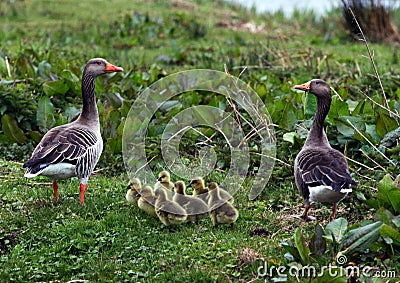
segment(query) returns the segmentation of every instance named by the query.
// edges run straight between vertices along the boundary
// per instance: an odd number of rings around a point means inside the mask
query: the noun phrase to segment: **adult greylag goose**
[[[81,114],[76,120],[70,123],[53,128],[45,134],[41,141],[36,147],[31,157],[23,166],[26,170],[25,177],[30,178],[40,175],[46,176],[52,179],[55,199],[58,200],[58,180],[67,179],[77,175],[80,183],[80,204],[84,205],[84,195],[89,178],[102,153],[103,143],[100,132],[100,126],[95,94],[95,81],[98,76],[107,73],[124,71],[123,69],[113,65],[101,58],[95,58],[88,61],[83,71],[82,80],[82,95],[83,105]]]
[[[332,203],[333,205],[331,220],[335,219],[338,204],[348,193],[352,191],[352,186],[357,184],[351,177],[346,159],[342,153],[337,150],[333,149],[330,145],[324,130],[324,121],[329,111],[332,99],[329,85],[321,79],[315,79],[306,83],[294,86],[295,89],[302,90],[314,94],[317,98],[317,111],[311,128],[305,143],[295,160],[294,169],[295,182],[297,187],[305,202],[305,208],[301,217],[305,219],[312,218],[307,216],[309,211],[311,202]]]

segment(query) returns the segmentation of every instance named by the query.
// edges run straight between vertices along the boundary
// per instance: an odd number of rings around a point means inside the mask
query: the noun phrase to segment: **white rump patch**
[[[333,190],[331,186],[327,186],[322,185],[314,187],[309,187],[310,197],[309,195],[310,202],[332,203],[336,203],[343,199],[346,195],[346,193],[342,192],[343,190],[341,192],[337,192]]]

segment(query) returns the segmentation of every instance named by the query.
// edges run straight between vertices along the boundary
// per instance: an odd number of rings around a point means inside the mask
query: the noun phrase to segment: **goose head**
[[[218,184],[215,182],[210,182],[208,186],[208,187],[210,191],[215,190],[219,188]]]
[[[153,195],[153,191],[151,187],[147,185],[148,186],[144,186],[140,191],[140,195],[144,197],[145,198],[151,197]]]
[[[154,194],[157,199],[157,200],[162,202],[166,201],[167,197],[166,192],[164,188],[160,188],[160,189],[155,190]]]
[[[197,189],[201,189],[205,187],[203,178],[201,177],[196,177],[189,181],[188,187],[191,187],[196,190]]]
[[[140,180],[137,178],[133,178],[130,182],[128,186],[125,188],[128,190],[132,188],[133,188],[137,191],[141,191],[140,190],[142,186]]]
[[[182,181],[178,181],[174,183],[174,190],[176,193],[184,195],[185,193],[186,186],[184,182]]]
[[[159,182],[166,183],[170,182],[170,173],[166,171],[161,171],[158,176],[160,177],[157,179]]]
[[[330,90],[330,86],[324,81],[320,79],[313,79],[306,83],[300,85],[296,85],[292,87],[295,89],[302,90],[313,94],[319,98],[324,98],[331,97]]]
[[[115,72],[119,72],[123,71],[123,68],[115,66],[105,60],[106,59],[100,58],[94,58],[90,60],[89,60],[86,65],[84,70],[84,74],[85,73],[89,75],[96,76],[107,73]]]

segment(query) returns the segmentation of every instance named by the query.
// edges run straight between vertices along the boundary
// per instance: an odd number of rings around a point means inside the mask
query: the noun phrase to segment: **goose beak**
[[[310,82],[311,84],[310,80],[309,82],[299,85],[294,85],[293,88],[296,89],[305,91],[309,91],[310,89]]]
[[[123,71],[123,68],[115,66],[107,62],[106,65],[106,73],[115,72],[119,72]]]

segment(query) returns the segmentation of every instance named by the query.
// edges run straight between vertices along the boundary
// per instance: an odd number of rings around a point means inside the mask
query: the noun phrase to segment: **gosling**
[[[165,188],[167,189],[166,193],[169,200],[172,200],[174,193],[173,191],[174,185],[171,181],[170,178],[170,173],[167,171],[161,171],[158,176],[160,178],[158,178],[156,183],[154,186],[154,192],[155,192],[160,188]]]
[[[186,210],[187,216],[187,220],[191,222],[196,222],[203,217],[208,214],[208,206],[204,201],[199,198],[193,196],[187,195],[185,191],[186,187],[185,183],[182,181],[178,181],[174,183],[174,188],[175,194],[173,200],[180,205]]]
[[[153,217],[157,217],[157,215],[155,211],[155,206],[156,198],[151,187],[150,186],[146,186],[141,189],[140,194],[141,195],[138,201],[138,207],[149,215]]]
[[[238,219],[239,213],[237,209],[229,202],[227,200],[221,199],[219,188],[217,183],[211,182],[208,187],[210,194],[208,204],[210,212],[210,217],[212,221],[214,226],[218,226],[220,224],[229,224],[233,227],[234,222]]]
[[[206,203],[208,203],[209,193],[208,195],[208,190],[205,186],[204,179],[201,177],[196,177],[189,181],[188,187],[192,187],[193,189],[193,196],[195,196],[201,199]]]
[[[165,226],[177,225],[181,224],[187,220],[187,214],[184,208],[183,208],[177,203],[168,199],[167,197],[167,193],[165,188],[160,188],[154,193],[157,199],[155,205],[155,210],[156,214],[160,220]]]
[[[220,197],[222,200],[226,200],[231,203],[234,203],[234,199],[232,195],[227,191],[223,189],[220,187],[219,186],[216,182],[213,182],[214,184],[218,186],[218,192],[219,190]]]
[[[127,189],[126,196],[125,196],[128,203],[132,203],[133,204],[138,205],[138,201],[140,197],[140,192],[142,188],[142,186],[140,180],[137,178],[133,178],[130,182],[128,186],[125,188]]]

